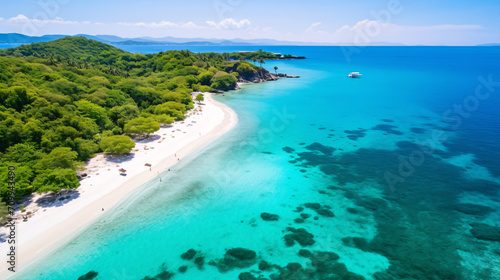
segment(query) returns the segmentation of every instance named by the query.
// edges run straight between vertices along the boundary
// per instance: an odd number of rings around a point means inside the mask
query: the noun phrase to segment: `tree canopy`
[[[136,147],[135,146],[135,142],[131,140],[128,136],[124,135],[115,135],[113,136],[105,137],[101,140],[100,145],[102,150],[107,153],[112,154],[126,154],[131,152],[132,148]]]
[[[141,117],[131,120],[125,124],[124,131],[126,133],[131,134],[135,134],[139,135],[144,134],[148,135],[157,131],[160,129],[160,123],[155,120],[154,118],[150,117]]]
[[[196,97],[196,101],[200,102],[203,101],[204,101],[204,97],[202,93],[199,93]]]
[[[234,89],[239,73],[258,71],[258,67],[244,61],[228,61],[238,54],[200,53],[196,54],[188,51],[170,51],[153,54],[132,54],[107,44],[80,37],[67,37],[49,42],[32,44],[0,50],[0,198],[6,202],[8,192],[6,166],[16,165],[16,193],[18,197],[35,192],[53,191],[78,187],[76,170],[81,163],[99,152],[116,153],[128,153],[134,146],[134,142],[122,134],[149,134],[158,130],[160,125],[183,119],[186,112],[194,107],[191,92]],[[242,59],[259,56],[272,58],[270,53],[260,52],[245,55]]]

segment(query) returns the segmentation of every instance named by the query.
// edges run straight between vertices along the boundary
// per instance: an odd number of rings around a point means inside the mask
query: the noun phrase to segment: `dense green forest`
[[[247,61],[226,61],[227,55],[212,53],[195,54],[188,51],[171,51],[154,54],[132,54],[106,44],[80,37],[68,37],[49,42],[26,45],[15,48],[0,50],[0,198],[7,203],[8,187],[8,166],[16,166],[16,198],[35,192],[45,192],[78,187],[79,183],[75,170],[81,167],[83,162],[99,152],[116,153],[128,153],[135,144],[128,138],[150,133],[159,129],[160,125],[183,119],[186,112],[193,107],[192,91],[226,90],[235,88],[238,75],[256,73],[260,68]]]

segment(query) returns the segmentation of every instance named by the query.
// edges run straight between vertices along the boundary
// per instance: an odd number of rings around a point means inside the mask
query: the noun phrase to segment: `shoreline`
[[[100,154],[86,162],[85,167],[89,176],[82,180],[80,187],[72,191],[66,202],[55,199],[52,205],[46,205],[36,209],[34,216],[26,222],[17,221],[17,247],[16,273],[23,271],[42,258],[61,247],[84,230],[105,212],[111,209],[126,198],[130,193],[173,166],[184,157],[200,150],[235,127],[238,121],[236,113],[226,105],[214,100],[210,93],[205,93],[205,100],[200,107],[195,101],[195,109],[191,110],[191,116],[170,126],[162,128],[145,140],[136,141],[136,146],[130,155],[119,158],[107,158]],[[0,277],[13,277],[17,274],[9,275],[8,266],[0,268]],[[0,254],[6,257],[8,244],[4,241],[0,246]],[[48,195],[35,195],[30,198],[34,205],[36,200]],[[127,176],[120,176],[118,168],[126,168]],[[6,232],[5,228],[1,228],[0,234]],[[153,164],[151,168],[147,167],[145,163]],[[27,211],[34,208],[29,205]],[[195,111],[201,107],[203,111]]]

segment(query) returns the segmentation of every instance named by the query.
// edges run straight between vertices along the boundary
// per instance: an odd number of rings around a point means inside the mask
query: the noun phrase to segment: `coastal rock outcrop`
[[[261,67],[256,70],[258,68],[254,65],[255,69],[246,71],[238,71],[238,67],[242,64],[239,62],[232,65],[224,70],[228,73],[238,72],[237,83],[259,83],[267,81],[273,81],[279,79],[276,75],[271,73],[265,69]]]

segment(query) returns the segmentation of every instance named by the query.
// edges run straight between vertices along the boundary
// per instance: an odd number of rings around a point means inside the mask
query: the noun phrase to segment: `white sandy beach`
[[[168,127],[163,127],[157,132],[151,135],[149,139],[136,142],[136,146],[130,155],[112,159],[108,159],[105,155],[100,154],[88,161],[85,165],[87,177],[81,181],[81,186],[75,191],[63,196],[71,195],[70,199],[49,201],[40,206],[36,201],[44,196],[36,195],[30,196],[31,203],[27,206],[26,211],[35,213],[27,221],[17,220],[17,260],[16,269],[22,270],[38,259],[64,244],[88,226],[91,222],[110,209],[123,199],[132,191],[171,167],[184,157],[199,150],[233,128],[238,120],[234,111],[222,103],[213,100],[210,94],[205,94],[205,100],[200,107],[196,102],[195,109],[189,111],[191,115],[181,122],[177,122]],[[7,271],[6,256],[9,243],[3,242],[0,246],[0,253],[3,257],[0,267],[0,278],[11,276],[12,272]],[[125,168],[127,176],[120,176],[118,169]],[[2,227],[0,234],[7,234],[7,229]],[[151,170],[144,164],[152,164]],[[202,107],[202,111],[197,110]]]

